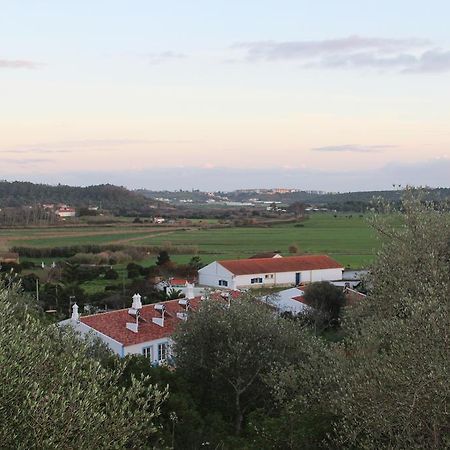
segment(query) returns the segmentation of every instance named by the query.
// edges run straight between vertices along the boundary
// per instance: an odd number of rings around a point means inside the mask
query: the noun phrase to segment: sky
[[[156,1],[148,0],[0,0],[0,179],[81,185],[112,183],[133,188],[227,190],[243,188],[281,187],[334,191],[390,189],[395,185],[450,186],[450,5],[449,1],[321,0],[310,1],[202,0]]]

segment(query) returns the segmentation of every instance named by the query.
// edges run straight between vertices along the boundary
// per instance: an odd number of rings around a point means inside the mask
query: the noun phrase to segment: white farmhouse
[[[290,286],[319,281],[331,281],[342,280],[343,266],[328,256],[324,255],[307,255],[303,256],[232,260],[216,261],[199,270],[199,284],[214,287],[227,287],[233,289],[252,287]]]
[[[168,360],[171,355],[171,337],[180,321],[186,320],[189,310],[197,308],[201,300],[199,296],[191,299],[186,298],[162,302],[157,304],[142,305],[140,296],[136,294],[133,298],[133,303],[131,308],[80,317],[78,313],[78,306],[74,304],[72,317],[59,323],[62,327],[69,325],[82,335],[90,335],[98,338],[110,347],[112,351],[121,357],[131,354],[138,354],[146,356],[152,364],[159,364]]]

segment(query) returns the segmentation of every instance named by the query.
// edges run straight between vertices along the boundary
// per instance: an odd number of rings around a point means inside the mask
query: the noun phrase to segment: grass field
[[[301,253],[319,253],[328,254],[344,265],[353,268],[363,268],[372,261],[378,244],[373,231],[369,227],[366,218],[355,214],[350,216],[319,213],[313,215],[299,226],[294,224],[276,225],[269,227],[201,228],[194,226],[184,229],[160,227],[147,228],[128,226],[94,226],[82,228],[55,228],[0,230],[0,250],[6,250],[13,246],[54,247],[81,244],[122,244],[134,246],[147,245],[183,245],[196,246],[204,263],[219,259],[245,258],[259,252],[276,250],[287,255],[289,246],[293,244],[297,245]],[[186,262],[194,255],[173,255],[172,259],[177,262]],[[144,261],[144,265],[154,264],[155,257],[153,256]]]

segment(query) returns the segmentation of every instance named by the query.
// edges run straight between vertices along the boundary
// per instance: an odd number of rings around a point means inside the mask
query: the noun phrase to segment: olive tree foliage
[[[197,397],[201,399],[205,408],[217,409],[234,424],[234,433],[240,434],[247,415],[250,411],[268,400],[269,391],[263,379],[277,364],[287,364],[300,359],[299,340],[296,331],[298,325],[293,322],[279,317],[267,306],[249,296],[231,301],[230,305],[224,302],[205,300],[200,307],[180,328],[174,337],[177,368],[188,381],[199,387]]]
[[[348,336],[343,349],[348,356],[345,360],[343,382],[337,396],[336,410],[341,419],[335,424],[335,441],[340,447],[368,449],[387,448],[403,449],[418,448],[442,449],[450,447],[450,214],[423,200],[422,193],[408,188],[404,195],[401,214],[397,215],[390,213],[376,217],[372,223],[382,240],[382,247],[372,268],[369,283],[373,287],[366,300],[350,310],[346,324]]]
[[[271,373],[272,395],[279,401],[278,421],[259,422],[260,434],[274,441],[271,448],[408,449],[414,448],[433,449],[450,448],[450,214],[423,201],[421,192],[407,189],[404,194],[401,213],[393,212],[386,205],[385,212],[374,217],[372,223],[381,240],[381,246],[367,282],[370,288],[368,297],[357,305],[345,308],[342,321],[343,341],[336,343],[317,340],[305,340],[305,345],[315,357],[309,365],[293,366]]]
[[[119,448],[153,448],[158,431],[155,422],[166,393],[151,385],[147,378],[133,378],[130,387],[121,387],[119,382],[124,370],[122,362],[108,368],[92,357],[92,348],[68,330],[62,330],[54,325],[46,325],[38,318],[33,306],[13,285],[8,289],[0,289],[0,377],[1,381],[0,398],[0,440],[2,448],[15,448],[19,449],[42,448],[62,449],[83,447],[88,449]]]
[[[327,281],[313,282],[305,288],[304,294],[304,298],[307,304],[313,308],[308,311],[308,316],[312,321],[317,332],[330,327],[336,327],[339,323],[341,309],[345,303],[345,297],[342,288],[335,286]]]

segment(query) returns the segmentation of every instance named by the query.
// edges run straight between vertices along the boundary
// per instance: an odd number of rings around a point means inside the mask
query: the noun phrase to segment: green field
[[[148,245],[155,246],[176,245],[192,246],[196,247],[204,263],[219,259],[245,258],[261,251],[279,251],[287,256],[289,246],[295,244],[302,253],[328,254],[344,265],[353,268],[364,267],[372,261],[378,244],[374,233],[369,226],[366,218],[355,214],[350,216],[317,213],[299,225],[291,224],[274,225],[270,227],[199,228],[194,225],[184,229],[175,229],[167,227],[145,229],[137,226],[94,226],[82,228],[55,228],[16,230],[0,230],[0,251],[15,246],[51,247],[81,244],[121,244],[133,246]],[[187,262],[193,255],[172,255],[172,259],[177,262]],[[153,256],[144,261],[145,265],[152,264],[155,258]]]

